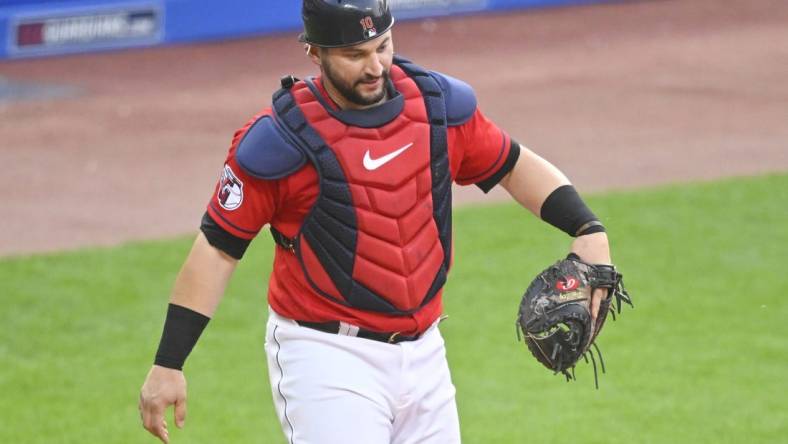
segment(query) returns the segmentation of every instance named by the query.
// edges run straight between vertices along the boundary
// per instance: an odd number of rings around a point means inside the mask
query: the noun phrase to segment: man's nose
[[[381,77],[383,73],[384,69],[381,59],[380,54],[375,53],[370,57],[369,57],[365,67],[365,74],[371,77]]]

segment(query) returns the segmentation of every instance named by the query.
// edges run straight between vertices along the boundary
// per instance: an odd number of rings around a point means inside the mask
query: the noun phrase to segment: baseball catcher
[[[186,409],[185,361],[222,300],[228,282],[253,239],[269,225],[276,245],[267,293],[266,353],[272,400],[287,442],[312,443],[460,444],[461,438],[454,386],[439,325],[443,315],[443,292],[452,263],[452,184],[478,186],[484,193],[500,185],[526,210],[574,238],[569,249],[577,254],[542,274],[525,296],[518,321],[535,356],[549,368],[566,375],[593,342],[613,299],[629,302],[613,267],[587,264],[612,262],[606,230],[559,168],[522,145],[480,111],[473,86],[451,76],[425,68],[395,54],[390,0],[303,0],[302,7],[304,53],[320,73],[300,80],[285,75],[268,103],[234,135],[221,174],[202,219],[200,231],[173,288],[158,350],[141,392],[138,406],[143,426],[165,444],[170,440],[164,411],[174,405],[176,427],[184,424]],[[596,319],[602,295],[607,289],[601,317]]]
[[[573,253],[566,258],[557,262],[539,274],[532,282],[522,297],[516,324],[519,340],[521,330],[527,346],[535,358],[551,371],[565,375],[568,380],[574,379],[574,367],[581,357],[588,362],[589,356],[594,367],[595,385],[598,389],[596,359],[590,349],[594,348],[600,361],[601,371],[605,372],[604,362],[595,341],[606,320],[608,311],[615,320],[616,311],[620,314],[622,303],[634,306],[622,283],[622,276],[613,265],[590,264],[583,261]],[[592,296],[597,289],[608,290],[601,300],[596,320],[592,316]]]

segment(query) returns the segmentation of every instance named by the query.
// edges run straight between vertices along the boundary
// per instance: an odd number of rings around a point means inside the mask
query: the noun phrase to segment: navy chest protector
[[[315,166],[319,180],[319,195],[294,239],[289,239],[272,228],[276,242],[296,254],[306,278],[317,293],[338,303],[360,309],[397,315],[414,313],[436,297],[445,283],[451,260],[451,179],[447,142],[447,125],[466,122],[477,108],[471,89],[461,82],[429,72],[403,59],[396,58],[390,74],[396,95],[378,109],[361,111],[337,111],[328,106],[312,81],[287,82],[273,95],[273,114],[276,128],[289,146],[295,147]]]

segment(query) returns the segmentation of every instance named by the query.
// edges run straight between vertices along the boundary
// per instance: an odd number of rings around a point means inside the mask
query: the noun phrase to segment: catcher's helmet
[[[388,0],[303,0],[302,17],[304,25],[304,32],[298,40],[312,45],[322,47],[341,47],[354,45],[373,39],[389,30],[393,25],[394,19],[390,12]]]

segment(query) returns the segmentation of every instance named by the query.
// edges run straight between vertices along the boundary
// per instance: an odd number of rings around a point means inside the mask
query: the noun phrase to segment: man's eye
[[[387,45],[383,45],[378,48],[377,52],[381,53],[385,51],[387,47]]]

